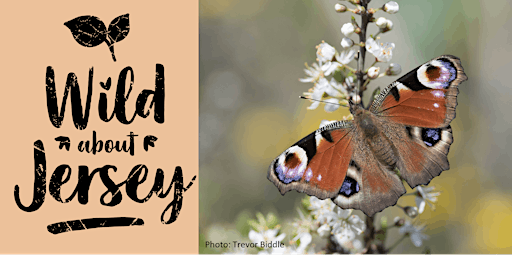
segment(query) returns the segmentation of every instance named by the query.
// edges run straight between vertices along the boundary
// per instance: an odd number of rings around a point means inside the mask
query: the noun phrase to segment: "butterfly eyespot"
[[[359,185],[356,180],[348,176],[346,176],[341,188],[340,189],[339,193],[343,195],[348,197],[353,195],[354,194],[358,193],[360,189]]]
[[[436,89],[440,89],[448,87],[450,83],[456,78],[457,71],[453,65],[450,61],[446,59],[440,58],[441,59],[434,60],[421,66],[417,72],[417,77],[420,82],[425,86],[429,88]]]
[[[293,146],[283,153],[276,162],[274,168],[276,175],[280,181],[286,184],[290,183],[294,181],[299,181],[302,177],[307,166],[308,160],[306,153],[301,147],[297,146]]]
[[[422,129],[422,139],[426,146],[431,147],[438,143],[441,139],[441,130],[440,128],[434,129],[429,128],[425,129]]]

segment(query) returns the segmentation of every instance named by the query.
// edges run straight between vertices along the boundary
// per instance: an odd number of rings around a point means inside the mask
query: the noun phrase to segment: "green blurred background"
[[[266,179],[267,169],[271,161],[289,146],[319,127],[321,119],[336,120],[349,113],[343,108],[328,115],[321,107],[313,111],[305,109],[310,103],[297,97],[313,86],[297,81],[304,76],[304,63],[315,63],[316,46],[323,40],[341,50],[341,26],[350,20],[350,13],[335,13],[335,0],[302,1],[266,0],[200,0],[200,180],[200,227],[201,241],[228,242],[247,233],[243,224],[257,212],[276,214],[284,225],[298,215],[296,209],[304,195],[292,191],[282,197],[274,185]],[[392,62],[402,65],[403,74],[429,60],[443,54],[451,54],[459,57],[469,80],[461,84],[458,99],[457,117],[452,123],[454,142],[448,155],[451,168],[432,180],[431,184],[442,192],[435,212],[428,208],[418,217],[427,225],[425,233],[431,237],[425,243],[433,253],[512,253],[512,205],[511,172],[512,138],[510,129],[512,121],[512,92],[510,83],[512,74],[512,9],[508,0],[478,1],[461,0],[453,1],[398,1],[401,11],[393,15],[378,11],[376,17],[384,16],[394,22],[393,31],[381,35],[381,42],[395,42]],[[414,247],[409,240],[404,240],[393,253],[421,253],[423,249]],[[367,97],[375,86],[384,87],[399,77],[387,77],[371,83]],[[396,207],[390,207],[376,217],[387,216],[391,220],[395,216],[404,214]],[[414,205],[414,197],[404,197],[399,200],[400,205]],[[374,0],[368,6],[378,8],[386,2]],[[204,243],[199,245],[201,253],[215,253],[220,251],[204,249]],[[387,243],[392,244],[399,236],[389,237]],[[376,33],[375,26],[370,23],[370,33]]]

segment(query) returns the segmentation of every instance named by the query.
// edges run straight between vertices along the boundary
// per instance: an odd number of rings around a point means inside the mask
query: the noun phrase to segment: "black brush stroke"
[[[137,226],[144,226],[144,222],[141,218],[123,217],[115,217],[113,218],[94,218],[73,220],[55,223],[51,224],[47,226],[48,231],[53,234],[58,234],[66,232],[97,228],[106,227],[114,227]]]

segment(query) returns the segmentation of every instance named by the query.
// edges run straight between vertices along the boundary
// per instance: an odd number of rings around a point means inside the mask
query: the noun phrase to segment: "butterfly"
[[[349,108],[354,118],[348,121],[336,121],[320,128],[302,139],[287,149],[272,162],[269,168],[267,178],[274,183],[283,195],[290,190],[296,190],[321,199],[329,198],[343,209],[359,209],[370,217],[390,206],[395,205],[401,195],[406,192],[402,179],[412,188],[422,184],[428,184],[432,178],[449,169],[447,155],[453,139],[450,123],[455,117],[455,111],[457,103],[458,85],[467,79],[459,58],[449,55],[443,55],[428,62],[413,70],[389,85],[376,96],[367,110],[360,105],[349,101]]]

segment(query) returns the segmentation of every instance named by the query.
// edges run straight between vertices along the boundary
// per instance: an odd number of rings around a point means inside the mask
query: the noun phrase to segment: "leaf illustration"
[[[93,47],[98,45],[105,41],[107,32],[106,27],[102,21],[98,18],[94,16],[81,16],[64,23],[70,30],[75,40],[81,45],[87,47]]]
[[[107,38],[106,42],[109,47],[109,49],[111,52],[113,60],[116,61],[115,55],[114,52],[114,46],[113,48],[114,43],[119,42],[125,38],[128,35],[129,31],[129,14],[125,14],[119,16],[112,20],[109,26],[107,33]]]
[[[128,34],[130,29],[129,24],[129,14],[125,14],[119,16],[112,20],[107,31],[105,24],[98,18],[94,16],[80,16],[63,24],[70,29],[74,38],[80,45],[88,47],[93,47],[105,42],[108,46],[114,61],[116,61],[113,45],[118,42],[122,41]]]

